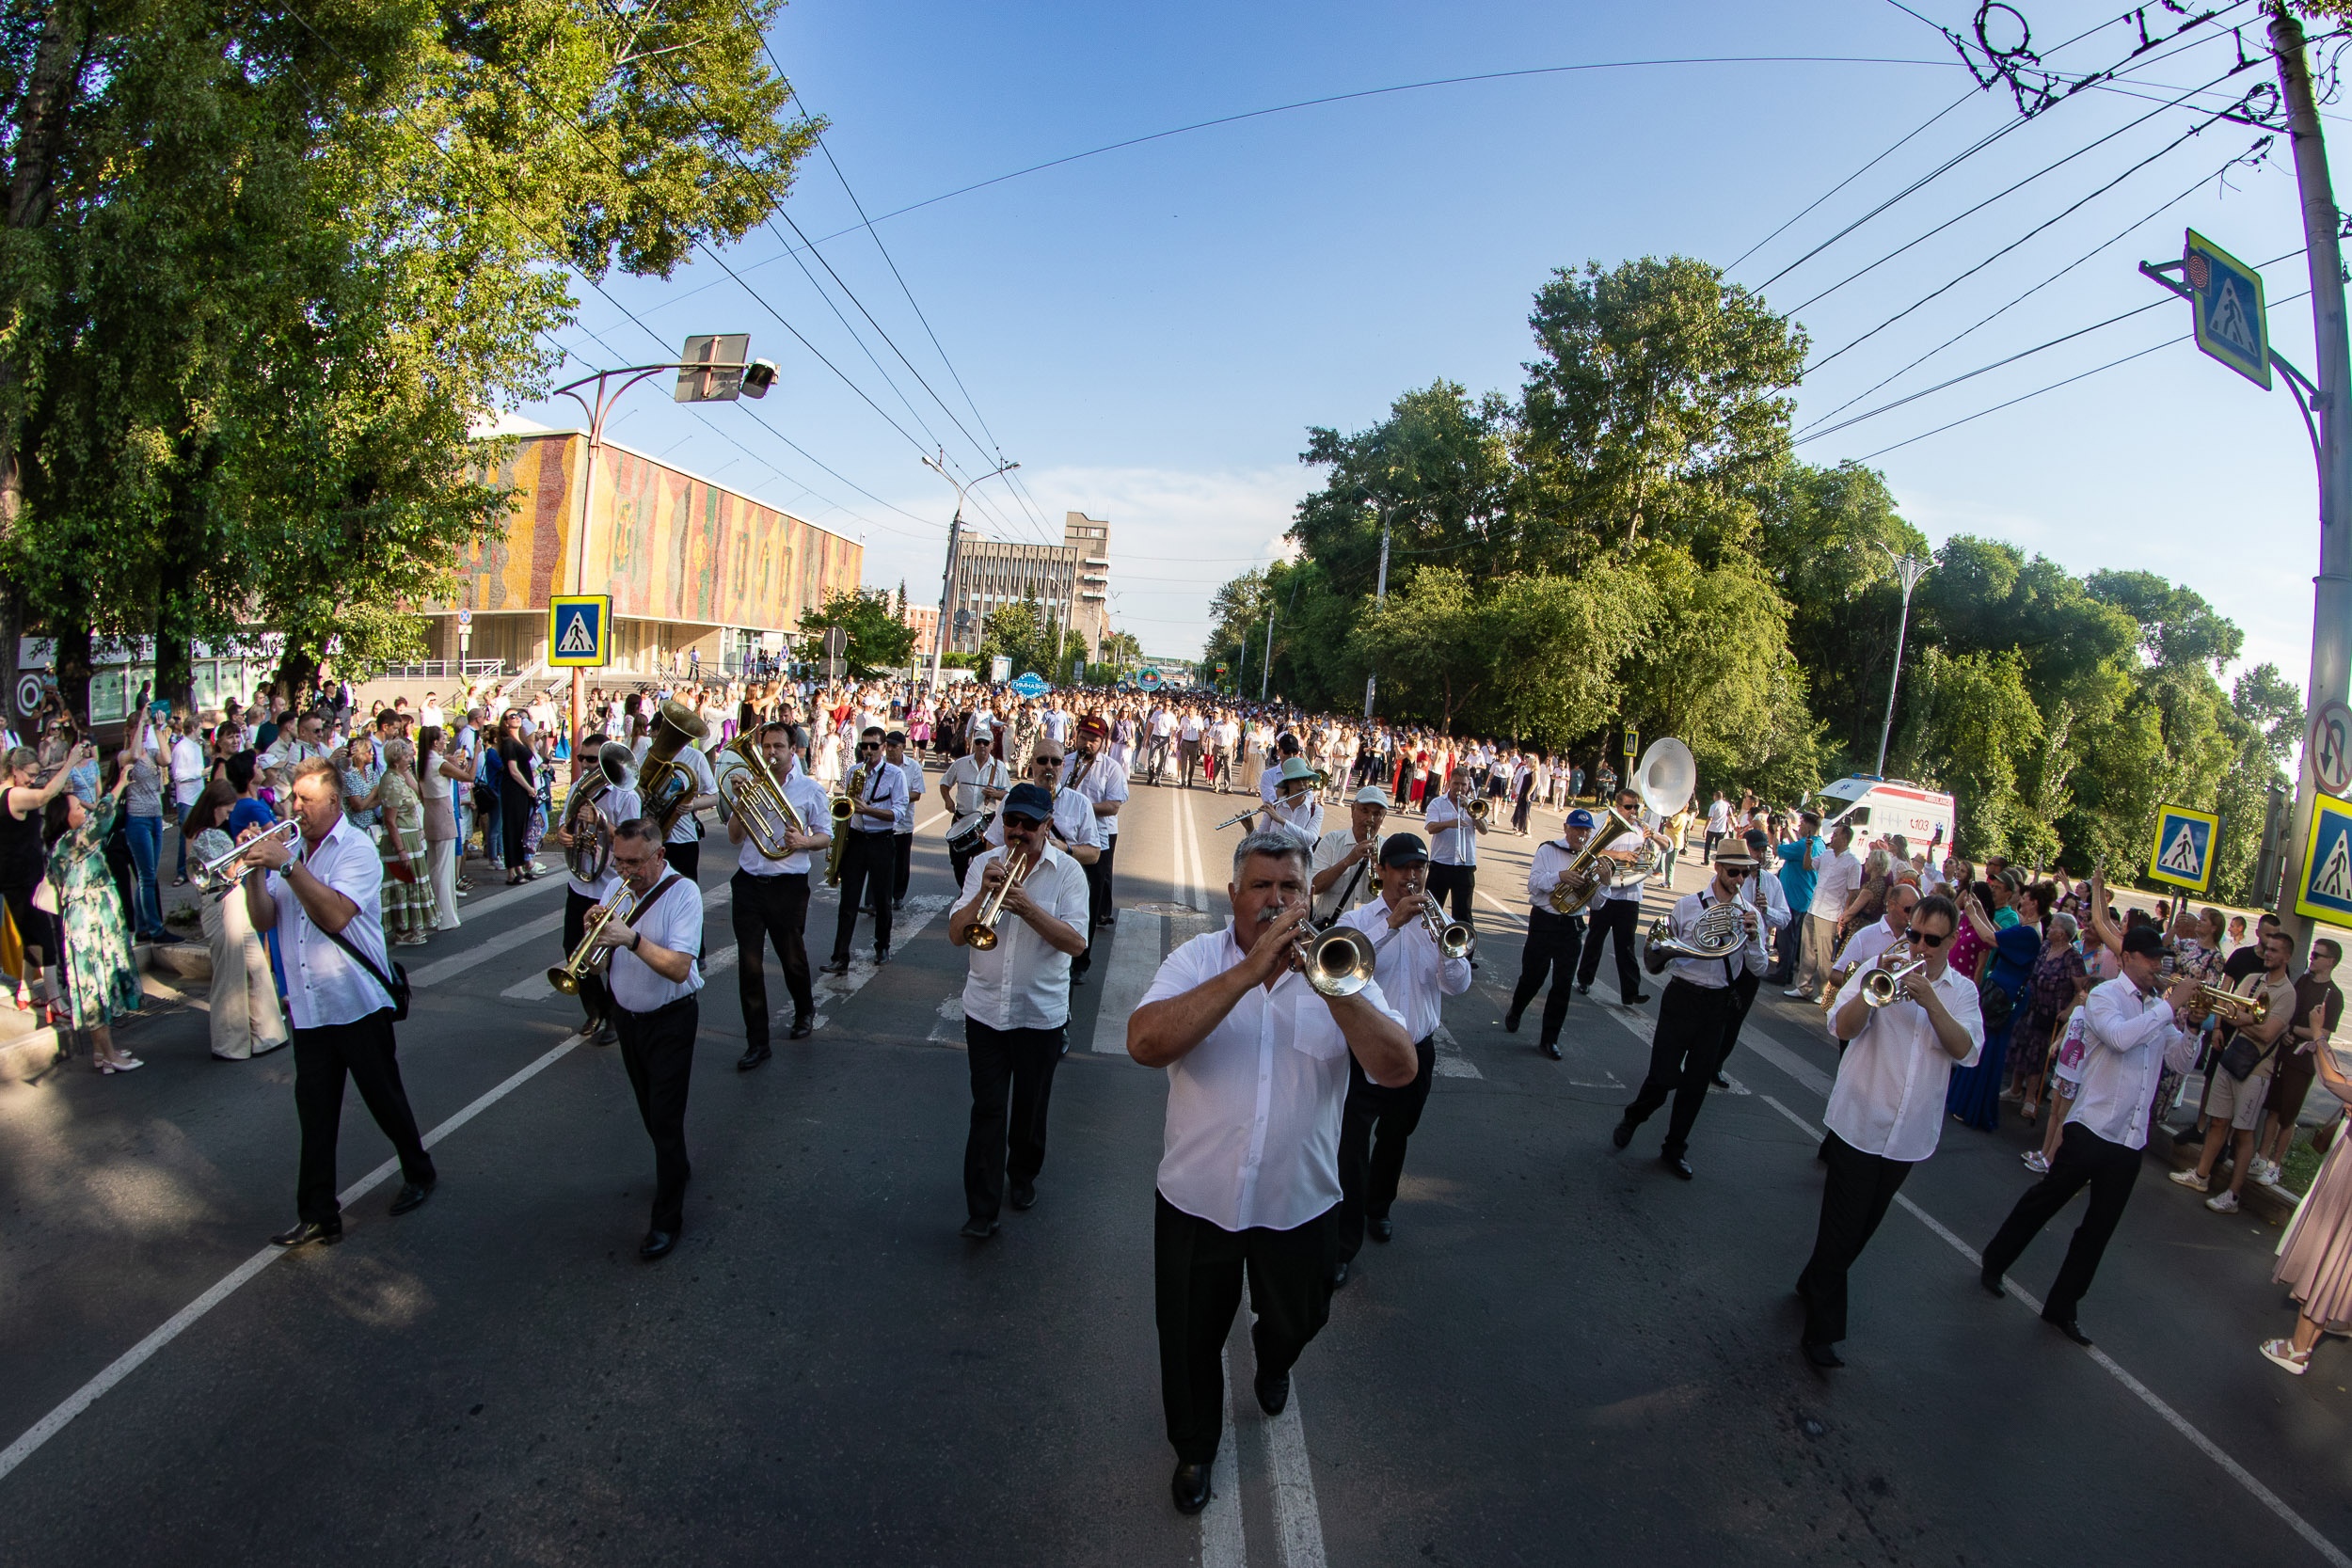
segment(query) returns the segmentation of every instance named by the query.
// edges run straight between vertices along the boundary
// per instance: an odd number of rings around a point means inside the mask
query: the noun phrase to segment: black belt
[[[693,992],[651,1010],[642,1012],[616,1006],[617,1010],[628,1014],[634,1019],[649,1022],[674,1015],[682,1009],[696,1006],[699,992]]]

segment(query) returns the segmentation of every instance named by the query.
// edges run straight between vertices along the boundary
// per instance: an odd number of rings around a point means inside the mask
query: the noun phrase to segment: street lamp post
[[[1908,606],[1915,585],[1933,564],[1931,560],[1906,553],[1899,556],[1882,545],[1893,562],[1900,581],[1902,596],[1898,637],[1890,680],[1889,693],[1874,772],[1877,777],[1883,777],[1893,713],[1899,683],[1900,663],[1907,631]]]
[[[951,623],[948,610],[960,545],[961,507],[967,493],[980,483],[1017,468],[1021,465],[1009,461],[968,483],[957,481],[946,468],[944,447],[937,460],[927,454],[920,460],[956,489],[956,508],[951,522],[940,603],[940,634],[935,636],[929,686],[935,693],[940,685],[944,644]]]
[[[1384,505],[1381,509],[1381,545],[1376,583],[1375,609],[1384,608],[1386,582],[1389,565],[1391,534],[1390,509]],[[1363,718],[1368,721],[1374,717],[1377,673],[1368,672]]]

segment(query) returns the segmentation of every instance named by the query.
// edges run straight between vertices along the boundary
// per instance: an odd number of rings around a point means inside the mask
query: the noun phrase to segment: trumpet
[[[2201,1016],[2213,1016],[2233,1028],[2257,1027],[2266,1021],[2269,1009],[2267,999],[2260,995],[2245,995],[2216,985],[2202,984],[2191,1007]]]
[[[1453,959],[1468,957],[1474,944],[1474,931],[1467,924],[1447,921],[1436,897],[1423,894],[1422,911],[1443,958]]]
[[[1872,968],[1863,978],[1860,994],[1867,1006],[1875,1010],[1905,998],[1900,982],[1911,974],[1924,968],[1926,959],[1915,959],[1891,969],[1882,967]]]
[[[625,884],[616,889],[612,898],[588,914],[580,942],[563,965],[550,967],[545,974],[553,989],[567,995],[577,993],[584,977],[610,964],[609,953],[599,954],[595,946],[598,936],[615,919],[626,919],[637,903],[636,895]]]
[[[192,868],[190,878],[204,897],[217,899],[225,896],[237,886],[246,867],[230,869],[258,845],[268,840],[281,840],[291,848],[300,838],[300,822],[290,817],[273,825],[252,839],[233,846],[230,850]]]
[[[1377,957],[1370,942],[1353,927],[1338,927],[1317,933],[1309,923],[1302,922],[1294,934],[1307,983],[1320,994],[1328,997],[1345,997],[1360,991],[1373,978]]]
[[[1000,941],[997,928],[1005,902],[1010,891],[1024,881],[1036,863],[1032,857],[1014,855],[1007,858],[1007,876],[982,901],[974,920],[966,924],[961,933],[966,945],[982,952],[993,950]]]

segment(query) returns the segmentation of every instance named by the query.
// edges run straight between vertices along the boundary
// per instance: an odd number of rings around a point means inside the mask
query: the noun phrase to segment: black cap
[[[1053,796],[1041,786],[1029,783],[1022,783],[1014,786],[1008,794],[1001,808],[1002,814],[1008,817],[1018,816],[1041,822],[1051,819],[1054,808]]]
[[[2133,926],[2124,932],[2121,949],[2127,954],[2135,953],[2151,958],[2161,958],[2165,940],[2157,927],[2153,925]]]
[[[1412,866],[1428,863],[1429,853],[1425,841],[1416,833],[1406,832],[1391,835],[1383,841],[1379,855],[1380,863],[1385,866]]]

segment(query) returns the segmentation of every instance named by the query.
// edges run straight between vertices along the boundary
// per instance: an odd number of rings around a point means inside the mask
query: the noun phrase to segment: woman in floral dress
[[[90,1035],[95,1066],[106,1075],[136,1069],[144,1063],[115,1046],[110,1030],[116,1016],[139,1009],[141,997],[130,933],[103,849],[130,778],[128,752],[117,760],[117,781],[93,810],[70,792],[51,801],[45,812],[44,835],[48,847],[47,878],[56,900],[72,1026]]]
[[[427,863],[422,804],[415,773],[415,749],[409,741],[395,738],[385,745],[386,769],[376,790],[383,819],[380,849],[383,870],[381,888],[382,925],[387,940],[400,945],[421,945],[435,926],[433,894],[425,873]]]

